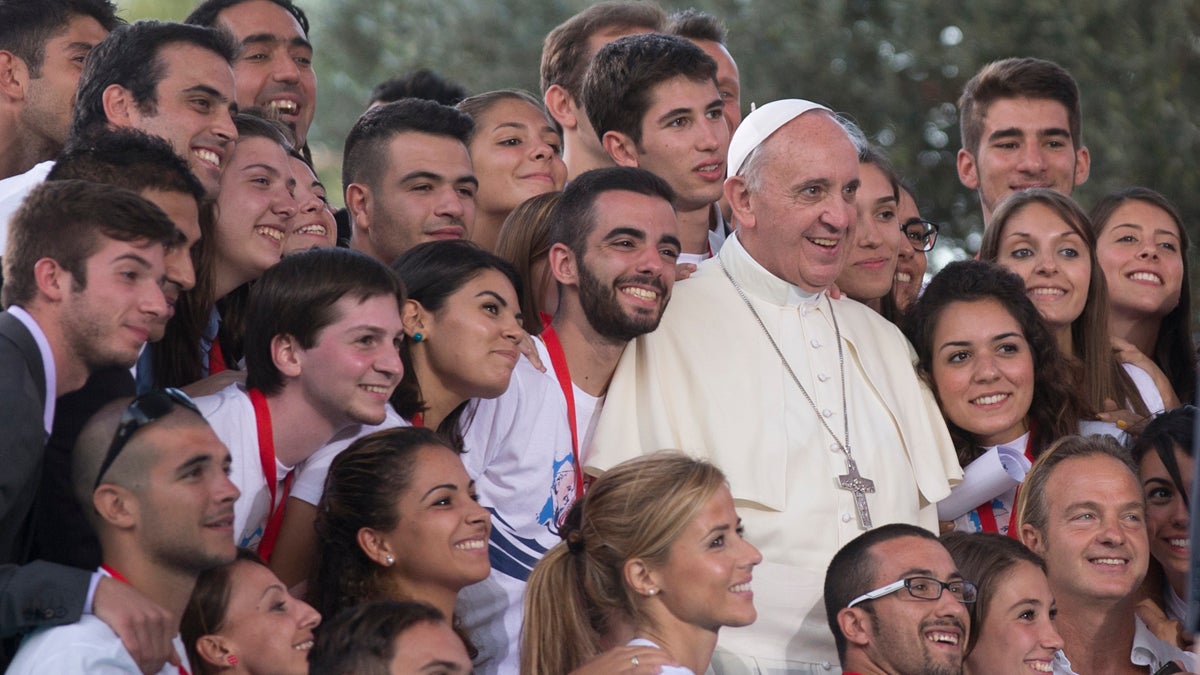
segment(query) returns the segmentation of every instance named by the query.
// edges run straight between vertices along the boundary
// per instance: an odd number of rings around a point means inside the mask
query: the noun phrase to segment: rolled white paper
[[[965,468],[963,481],[953,488],[949,496],[937,504],[939,520],[952,521],[984,504],[1012,490],[1022,482],[1030,466],[1023,453],[1001,446],[990,450],[972,462]]]

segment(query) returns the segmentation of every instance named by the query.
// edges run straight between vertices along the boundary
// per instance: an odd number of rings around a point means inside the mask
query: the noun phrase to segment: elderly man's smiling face
[[[725,190],[741,229],[738,236],[749,254],[773,275],[810,292],[819,292],[832,284],[840,272],[853,239],[853,230],[857,219],[856,194],[859,184],[857,152],[845,130],[825,111],[813,111],[801,115],[781,127],[761,145],[747,163],[741,175],[729,178]]]

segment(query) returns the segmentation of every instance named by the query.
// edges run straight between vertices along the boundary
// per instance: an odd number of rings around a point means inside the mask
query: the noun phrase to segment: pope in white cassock
[[[690,279],[678,284],[658,330],[630,342],[617,368],[585,464],[594,475],[635,455],[673,447],[717,463],[727,475],[749,538],[765,555],[752,580],[758,619],[751,627],[722,629],[712,667],[718,673],[824,673],[838,670],[838,657],[822,605],[822,584],[833,553],[867,528],[893,522],[917,523],[937,533],[936,504],[962,475],[936,401],[913,369],[915,354],[899,330],[867,307],[847,298],[832,300],[826,292],[841,269],[856,223],[855,193],[859,183],[857,153],[849,135],[827,108],[794,98],[764,105],[743,120],[731,143],[725,192],[740,228],[716,257],[704,262]]]

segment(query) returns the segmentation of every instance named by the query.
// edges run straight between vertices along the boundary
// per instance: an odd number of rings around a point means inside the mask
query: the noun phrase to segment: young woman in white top
[[[525,621],[522,633],[521,674],[573,672],[609,648],[625,644],[631,666],[636,668],[641,660],[669,656],[676,666],[666,666],[659,672],[680,675],[706,672],[722,626],[747,626],[757,618],[751,588],[752,568],[763,560],[757,549],[745,540],[724,475],[713,465],[664,451],[618,464],[598,479],[576,505],[577,527],[567,524],[565,541],[550,550],[534,568],[527,587]]]

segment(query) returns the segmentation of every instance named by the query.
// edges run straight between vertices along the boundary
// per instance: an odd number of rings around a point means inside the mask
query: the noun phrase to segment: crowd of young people
[[[346,209],[335,213],[307,150],[317,91],[307,15],[289,0],[203,0],[185,22],[120,22],[108,0],[0,0],[0,220],[4,313],[0,315],[0,456],[13,470],[0,479],[0,655],[9,672],[386,673],[601,673],[948,672],[1102,672],[1104,665],[1195,668],[1185,630],[1196,352],[1192,342],[1187,228],[1170,200],[1145,186],[1114,191],[1087,210],[1070,196],[1090,171],[1076,81],[1059,64],[1028,57],[988,63],[967,82],[960,100],[959,180],[979,195],[985,223],[979,257],[927,272],[939,226],[920,217],[917,193],[859,128],[816,102],[784,98],[742,116],[740,76],[717,17],[640,2],[601,2],[566,20],[545,37],[540,98],[508,88],[472,95],[426,71],[381,86],[345,141],[342,179]]]

